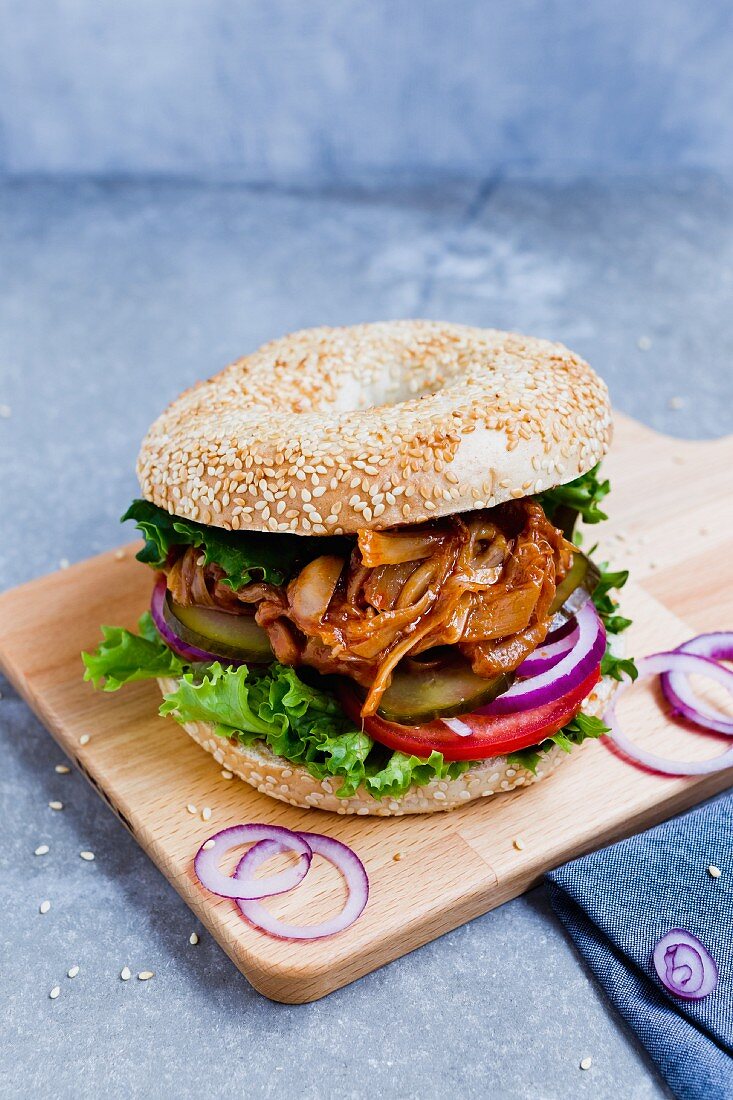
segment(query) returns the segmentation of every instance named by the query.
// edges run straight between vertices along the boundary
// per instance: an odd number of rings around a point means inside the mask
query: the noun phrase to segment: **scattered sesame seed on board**
[[[49,852],[49,846],[45,844],[40,844],[34,851],[34,856],[43,856]]]
[[[215,839],[207,839],[202,846],[202,850],[208,850],[212,849],[215,845]]]
[[[67,975],[68,978],[73,979],[79,974],[80,968],[78,965],[74,965],[68,970]]]
[[[668,405],[669,409],[674,410],[681,410],[684,406],[684,399],[679,396],[671,396],[668,401]]]
[[[139,981],[146,981],[154,977],[154,972],[150,971],[142,971],[137,974]]]
[[[70,567],[70,561],[66,558],[62,558],[59,562],[59,568],[64,571]]]
[[[722,873],[721,869],[712,863],[707,869],[708,873],[712,878],[716,879],[721,877]]]
[[[189,944],[194,945],[199,944],[199,936],[197,932],[192,932],[189,937]]]
[[[128,981],[131,977],[131,971],[128,966],[124,966],[120,973],[120,979],[123,981]]]
[[[85,733],[79,737],[79,744],[83,746],[89,743],[91,739],[91,734]]]
[[[207,806],[202,809],[201,814],[202,820],[206,821],[210,820],[212,815],[212,811],[210,807]]]
[[[6,419],[10,418],[12,411],[10,405],[4,403],[0,405],[0,418]]]
[[[229,780],[233,779],[233,773],[226,769],[222,769],[221,773],[222,779]]]
[[[57,774],[61,775],[65,775],[70,773],[70,766],[63,764],[57,764],[54,769]]]
[[[197,813],[197,808],[194,804],[190,803],[186,805],[187,813],[194,815]]]
[[[40,903],[39,910],[39,914],[44,914],[48,913],[51,907],[51,903],[49,900],[45,900]]]
[[[50,999],[54,1000],[58,998],[61,992],[60,986],[54,986],[50,991],[49,995]]]
[[[57,800],[53,800],[48,803],[49,808],[55,811],[63,810],[63,803]]]
[[[114,555],[115,559],[119,561],[124,560],[125,556],[124,550],[120,548],[116,550]]]
[[[525,844],[524,840],[520,837],[515,837],[512,842],[513,846],[516,850],[521,851],[525,849]]]
[[[94,852],[88,850],[84,850],[79,853],[82,860],[90,862],[94,860],[95,858]]]
[[[592,1059],[590,1056],[586,1056],[581,1060],[579,1064],[581,1070],[587,1070],[591,1068],[592,1064]]]
[[[402,855],[400,852],[396,852],[393,856],[393,861],[397,862],[401,860],[402,859]]]
[[[637,342],[637,346],[640,350],[645,351],[649,350],[652,346],[652,341],[647,335],[643,335],[638,338]]]

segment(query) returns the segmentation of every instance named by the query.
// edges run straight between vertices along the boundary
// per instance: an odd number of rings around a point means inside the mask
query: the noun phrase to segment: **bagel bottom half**
[[[388,797],[378,800],[361,788],[352,796],[342,798],[335,795],[341,781],[336,777],[320,779],[313,777],[304,766],[292,763],[274,754],[263,741],[243,745],[217,735],[212,724],[200,721],[182,723],[183,728],[203,748],[212,754],[217,763],[265,794],[295,806],[346,814],[381,816],[397,816],[450,810],[476,799],[506,792],[531,785],[547,777],[570,755],[556,746],[542,755],[535,773],[524,768],[511,766],[504,756],[489,758],[473,766],[456,779],[434,779],[424,786],[413,785],[400,798]],[[618,682],[605,675],[583,703],[583,714],[601,717]],[[160,678],[158,682],[163,694],[176,691],[177,681],[171,678]]]

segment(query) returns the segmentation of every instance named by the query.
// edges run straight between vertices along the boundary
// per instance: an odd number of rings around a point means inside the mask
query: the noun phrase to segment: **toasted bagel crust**
[[[591,468],[607,450],[612,427],[606,386],[583,360],[560,344],[494,330],[417,320],[304,330],[272,342],[180,395],[151,427],[142,445],[137,468],[143,497],[173,514],[228,530],[277,531],[308,535],[352,533],[361,528],[379,529],[495,505],[513,497],[523,497],[569,481]]]
[[[181,723],[187,733],[221,765],[265,794],[295,806],[324,810],[342,814],[393,816],[451,810],[481,797],[486,797],[534,784],[552,773],[569,755],[556,746],[542,756],[536,772],[511,766],[505,757],[490,758],[472,767],[456,779],[432,780],[425,786],[412,786],[400,798],[388,797],[378,801],[361,787],[354,796],[339,798],[335,793],[341,782],[337,779],[316,779],[305,768],[276,756],[262,740],[245,746],[216,735],[212,724],[198,721]],[[605,676],[583,704],[582,712],[602,717],[617,682]],[[177,689],[177,680],[168,678],[157,680],[164,695]]]

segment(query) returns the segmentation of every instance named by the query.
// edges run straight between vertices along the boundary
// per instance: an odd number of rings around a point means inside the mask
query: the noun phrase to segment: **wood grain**
[[[101,622],[132,626],[150,598],[150,573],[133,560],[133,545],[119,559],[113,551],[0,596],[0,664],[33,709],[255,987],[270,998],[294,1004],[314,1000],[513,897],[539,881],[545,871],[570,858],[651,825],[732,784],[733,771],[693,780],[665,778],[645,773],[622,760],[604,743],[591,743],[574,752],[555,775],[541,784],[444,814],[387,819],[348,817],[294,808],[268,798],[241,782],[224,780],[213,758],[200,750],[173,721],[158,718],[159,693],[156,684],[132,685],[116,695],[97,694],[81,680],[80,650],[95,645]],[[669,648],[695,632],[733,625],[731,470],[733,463],[733,438],[707,443],[676,442],[619,417],[614,449],[605,466],[614,487],[601,549],[610,561],[633,572],[622,603],[635,622],[628,635],[628,650],[638,654]],[[215,830],[243,821],[264,821],[329,833],[355,847],[367,866],[372,896],[363,916],[352,928],[329,941],[293,944],[273,940],[245,924],[232,901],[211,897],[194,878],[190,861],[199,844]],[[701,757],[722,751],[716,739],[682,733],[668,721],[651,685],[640,685],[622,702],[621,715],[630,730],[656,751]],[[319,919],[339,905],[344,889],[335,871],[319,861],[297,892],[269,903],[274,911],[303,922]],[[203,822],[199,811],[212,807],[212,820]],[[78,742],[84,732],[93,735],[85,746]],[[525,842],[521,851],[512,844],[518,836]]]

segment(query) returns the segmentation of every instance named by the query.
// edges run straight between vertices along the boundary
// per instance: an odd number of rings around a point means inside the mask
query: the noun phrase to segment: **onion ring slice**
[[[718,983],[719,977],[718,967],[714,959],[698,938],[683,928],[675,928],[668,931],[655,945],[652,960],[659,979],[667,990],[676,996],[690,1000],[699,1000],[713,992]]]
[[[578,630],[574,618],[568,621],[572,627],[561,639],[544,644],[536,649],[520,664],[516,671],[516,675],[520,677],[531,677],[555,667],[573,648],[577,644],[578,636]]]
[[[594,668],[598,666],[604,654],[606,645],[606,634],[604,626],[592,602],[588,601],[576,614],[577,638],[573,646],[555,666],[527,679],[516,682],[487,706],[478,708],[476,712],[489,715],[528,710],[554,702],[583,682]]]
[[[618,687],[604,716],[604,721],[609,727],[608,736],[626,756],[648,768],[668,775],[689,776],[710,774],[733,766],[733,747],[710,760],[692,761],[678,761],[659,756],[635,745],[622,730],[616,716],[615,710],[618,698],[627,690],[631,682],[626,678]],[[638,675],[637,682],[650,677],[672,671],[688,676],[696,674],[712,679],[727,686],[731,674],[729,670],[709,659],[695,654],[674,651],[656,654],[637,661]]]
[[[238,899],[237,903],[245,919],[254,926],[276,938],[294,940],[314,940],[333,935],[350,927],[358,918],[366,906],[369,894],[369,881],[363,863],[352,849],[331,837],[315,833],[303,832],[298,834],[314,853],[318,853],[338,868],[345,879],[348,891],[347,901],[341,912],[334,917],[315,925],[297,926],[281,920],[274,916],[259,901]],[[235,872],[235,879],[243,878],[247,881],[251,881],[255,871],[262,863],[287,847],[290,842],[274,839],[267,839],[253,846],[241,859]]]
[[[729,736],[733,736],[733,717],[706,705],[697,698],[686,676],[675,670],[662,674],[661,681],[662,690],[667,700],[681,716],[699,726]],[[717,662],[721,659],[733,660],[733,632],[714,632],[696,636],[678,647],[677,652],[695,654]],[[733,695],[733,672],[725,668],[728,678],[727,686],[729,691]]]
[[[194,859],[194,869],[203,887],[220,896],[237,899],[256,899],[286,892],[299,885],[309,870],[312,858],[312,849],[306,838],[310,834],[299,834],[283,827],[262,823],[240,825],[225,829],[213,835],[199,850]],[[255,879],[247,864],[240,875],[240,869],[249,855],[265,841],[277,845],[277,852],[292,851],[299,856],[297,864],[278,874],[264,879]],[[241,844],[257,842],[239,863],[233,877],[221,872],[219,865],[223,855]],[[260,859],[255,866],[265,861]]]

